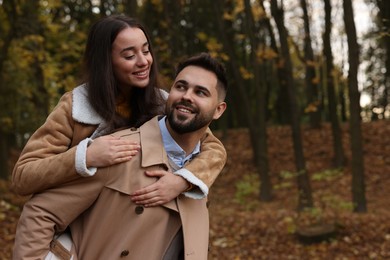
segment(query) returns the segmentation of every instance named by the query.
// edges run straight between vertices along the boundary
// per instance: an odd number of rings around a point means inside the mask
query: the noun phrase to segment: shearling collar
[[[88,124],[99,125],[105,122],[103,118],[94,110],[92,106],[89,102],[87,95],[88,95],[87,90],[86,84],[82,84],[77,87],[73,90],[73,100],[72,115],[74,120],[78,122]],[[159,89],[165,100],[166,100],[168,96],[168,92],[162,89]]]
[[[88,99],[87,95],[87,89],[85,84],[84,84],[77,87],[73,90],[73,96],[72,115],[74,120],[81,123],[96,125],[100,125],[100,124],[104,123],[104,119],[94,110]]]

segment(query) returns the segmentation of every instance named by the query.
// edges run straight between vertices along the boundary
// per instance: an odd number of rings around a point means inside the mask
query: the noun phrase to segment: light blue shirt
[[[159,120],[159,125],[162,137],[164,147],[168,156],[179,168],[183,168],[184,165],[195,156],[200,153],[200,142],[198,142],[196,146],[192,152],[187,156],[186,157],[186,152],[180,147],[172,137],[167,128],[165,120],[166,120],[166,116],[165,116]]]

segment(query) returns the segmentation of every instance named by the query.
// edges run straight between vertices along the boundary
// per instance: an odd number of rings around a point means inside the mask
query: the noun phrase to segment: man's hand
[[[145,207],[149,207],[158,206],[166,203],[174,199],[178,196],[189,187],[188,182],[183,178],[170,172],[161,170],[157,170],[155,171],[146,171],[145,174],[150,177],[159,177],[158,181],[131,194],[131,200],[135,203],[144,205]]]

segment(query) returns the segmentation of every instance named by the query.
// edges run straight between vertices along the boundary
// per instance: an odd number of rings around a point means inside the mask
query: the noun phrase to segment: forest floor
[[[223,137],[217,133],[225,145],[228,152],[228,161],[224,170],[210,190],[210,246],[209,259],[276,259],[335,259],[339,260],[360,259],[390,259],[390,121],[377,121],[362,124],[363,134],[367,213],[353,213],[351,199],[351,156],[349,142],[348,125],[343,125],[343,143],[348,165],[342,170],[332,167],[332,142],[330,126],[326,124],[319,129],[302,128],[307,169],[310,174],[313,197],[316,207],[309,212],[298,214],[296,210],[298,197],[296,189],[291,135],[288,127],[269,127],[268,132],[268,142],[270,174],[273,187],[273,201],[264,203],[259,200],[259,179],[253,164],[251,147],[247,129],[229,130]],[[9,191],[9,182],[1,181],[0,189],[0,259],[10,259],[16,224],[23,204],[26,198],[18,196]],[[296,234],[307,220],[334,224],[334,233],[324,241],[303,240]]]

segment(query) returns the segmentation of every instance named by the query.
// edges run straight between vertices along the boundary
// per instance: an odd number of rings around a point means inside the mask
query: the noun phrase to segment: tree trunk
[[[287,85],[288,93],[290,104],[291,126],[294,151],[296,168],[297,168],[297,181],[299,197],[298,206],[298,211],[303,211],[304,209],[313,207],[313,203],[312,194],[308,172],[307,172],[304,158],[302,141],[299,114],[297,105],[294,81],[292,71],[292,66],[287,37],[287,32],[284,23],[284,16],[283,5],[279,8],[276,1],[271,1],[271,12],[277,26],[279,33],[281,52],[284,62],[284,70],[285,72],[284,79]]]
[[[382,115],[384,119],[385,117],[386,109],[389,103],[390,83],[390,33],[389,35],[390,29],[390,0],[377,0],[377,4],[379,11],[379,17],[382,23],[382,27],[381,37],[384,37],[381,41],[386,54],[384,58],[385,68],[386,68],[384,76],[384,84],[385,88],[382,96],[381,105],[383,109]]]
[[[352,159],[352,195],[354,206],[354,212],[367,212],[365,193],[364,170],[364,163],[362,143],[361,123],[360,112],[360,93],[359,93],[357,77],[359,62],[359,46],[357,42],[356,30],[354,22],[354,17],[352,4],[351,0],[343,0],[344,20],[348,44],[348,57],[349,61],[348,82],[348,86],[350,103],[349,107],[350,111],[350,132]]]
[[[138,5],[137,0],[128,0],[124,1],[124,10],[125,14],[131,17],[138,17]]]
[[[276,108],[276,116],[277,120],[276,121],[280,124],[289,124],[290,114],[288,92],[285,80],[283,77],[284,75],[283,60],[279,52],[277,45],[276,40],[270,20],[267,16],[262,21],[267,29],[270,39],[270,46],[274,52],[279,55],[275,58],[276,66],[276,75],[277,73],[276,79],[278,87],[277,94],[277,98],[275,106]],[[264,6],[264,0],[259,0],[259,3],[263,10],[266,10]],[[272,86],[275,87],[275,85]]]
[[[257,146],[259,143],[259,138],[256,125],[253,123],[255,122],[253,114],[249,105],[250,101],[247,91],[243,83],[245,82],[241,76],[240,72],[237,70],[240,66],[237,61],[236,54],[231,40],[232,38],[230,31],[225,28],[232,28],[232,26],[226,26],[221,18],[223,13],[221,9],[224,5],[222,0],[217,1],[213,1],[213,5],[216,11],[216,22],[219,29],[218,32],[220,32],[219,38],[223,44],[224,51],[230,56],[230,61],[228,62],[229,68],[234,80],[242,106],[244,110],[244,116],[249,128],[250,139],[254,153],[255,154],[259,150]],[[265,194],[268,196],[262,195],[267,199],[269,194]],[[266,189],[265,192],[269,192]],[[265,173],[268,174],[268,171]]]
[[[333,146],[334,155],[333,162],[335,167],[342,167],[344,164],[344,155],[342,143],[342,138],[338,115],[337,114],[337,105],[334,82],[333,73],[334,68],[333,61],[333,56],[331,48],[330,38],[331,30],[331,5],[330,0],[324,0],[325,16],[325,30],[323,36],[323,55],[325,59],[325,74],[328,98],[328,108],[331,125],[332,126]]]
[[[309,19],[307,8],[306,0],[301,0],[301,7],[303,11],[304,28],[305,32],[304,43],[304,60],[306,68],[306,73],[305,78],[308,100],[308,105],[312,107],[309,113],[310,123],[311,127],[315,128],[319,128],[321,123],[321,103],[319,99],[318,90],[318,84],[316,80],[316,73],[315,68],[314,55],[313,50],[311,44],[311,37]]]
[[[252,9],[249,0],[245,0],[245,11],[247,30],[247,34],[250,40],[251,48],[251,64],[253,68],[254,76],[254,84],[256,95],[256,99],[257,101],[255,105],[257,106],[256,112],[257,118],[255,118],[255,122],[257,122],[257,141],[255,145],[257,150],[255,160],[260,176],[260,200],[265,201],[272,201],[272,186],[269,175],[268,153],[267,142],[266,106],[266,86],[264,80],[262,83],[261,78],[265,78],[260,67],[256,54],[259,43],[255,36],[256,28],[254,19],[252,13]]]
[[[1,45],[0,58],[0,93],[3,88],[3,76],[4,70],[3,72],[4,65],[8,57],[8,52],[11,45],[12,40],[16,37],[17,29],[16,31],[17,21],[17,16],[16,5],[14,1],[5,1],[2,5],[2,9],[3,7],[6,15],[7,15],[9,23],[9,29],[6,35],[3,36],[3,44]],[[0,126],[0,179],[8,179],[8,173],[9,171],[8,166],[8,158],[9,148],[7,135],[8,135],[7,131]]]

